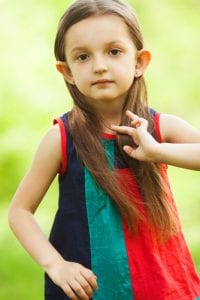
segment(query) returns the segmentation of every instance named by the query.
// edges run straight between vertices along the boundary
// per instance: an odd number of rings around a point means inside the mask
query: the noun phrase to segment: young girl
[[[119,0],[76,0],[64,14],[60,21],[55,43],[56,67],[63,76],[74,102],[73,110],[55,120],[55,124],[42,139],[30,170],[23,180],[14,197],[9,212],[9,223],[20,242],[46,273],[45,300],[87,299],[102,300],[190,300],[200,298],[200,279],[197,274],[182,233],[176,209],[167,178],[167,164],[200,171],[200,132],[184,121],[172,115],[160,114],[148,107],[143,74],[149,63],[151,56],[148,50],[144,49],[141,33],[135,16],[129,7]],[[48,242],[32,216],[57,173],[59,173],[59,206]]]

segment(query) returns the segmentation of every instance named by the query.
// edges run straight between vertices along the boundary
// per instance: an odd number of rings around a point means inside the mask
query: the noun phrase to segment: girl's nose
[[[98,56],[94,58],[93,65],[93,69],[94,73],[101,73],[99,74],[106,72],[108,70],[107,65],[105,60],[102,56]]]

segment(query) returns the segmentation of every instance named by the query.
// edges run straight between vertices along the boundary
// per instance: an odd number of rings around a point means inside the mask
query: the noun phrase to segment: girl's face
[[[94,105],[104,104],[110,101],[124,101],[131,85],[132,85],[137,67],[137,54],[138,52],[131,38],[126,25],[120,17],[112,15],[105,15],[103,16],[92,16],[77,23],[68,30],[65,37],[65,52],[67,63],[64,74],[65,79],[70,83],[76,85],[82,94]]]

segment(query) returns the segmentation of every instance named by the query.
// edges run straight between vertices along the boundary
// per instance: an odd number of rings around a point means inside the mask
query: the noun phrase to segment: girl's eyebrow
[[[71,50],[71,54],[73,54],[75,52],[80,51],[84,51],[88,49],[88,47],[81,46],[83,47],[75,47]]]
[[[118,45],[122,46],[126,44],[122,41],[118,40],[113,40],[115,41],[112,41],[106,44],[107,47],[112,47],[110,46]]]
[[[72,54],[75,52],[80,51],[84,51],[88,49],[90,47],[86,46],[79,46],[72,48],[71,53]],[[125,44],[121,41],[119,40],[116,40],[112,41],[107,43],[106,42],[104,46],[107,47],[109,47],[116,44],[120,45],[118,44],[122,45]]]

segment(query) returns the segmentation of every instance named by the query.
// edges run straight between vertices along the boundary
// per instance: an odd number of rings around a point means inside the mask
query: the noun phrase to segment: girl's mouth
[[[92,85],[104,85],[108,84],[113,83],[113,81],[106,79],[100,79],[92,83]]]

